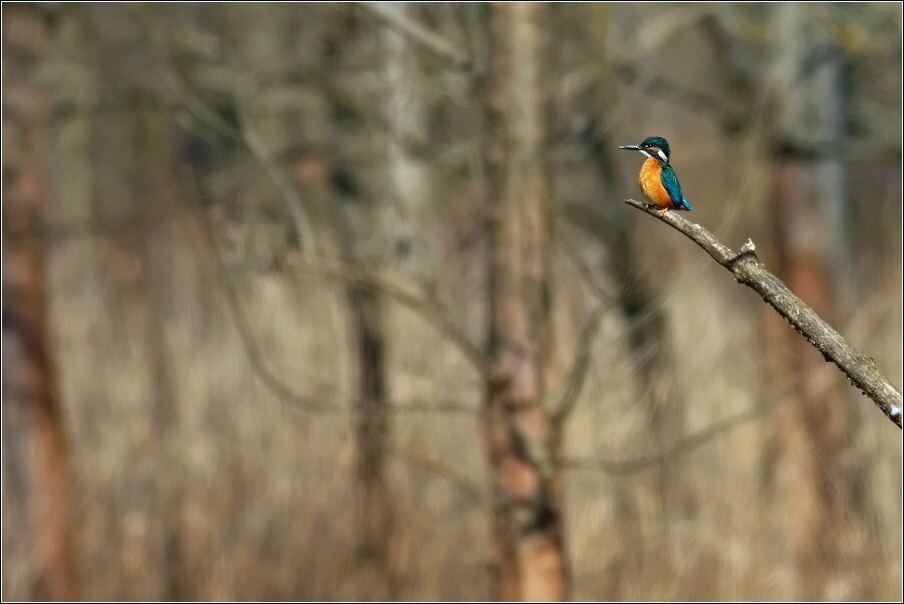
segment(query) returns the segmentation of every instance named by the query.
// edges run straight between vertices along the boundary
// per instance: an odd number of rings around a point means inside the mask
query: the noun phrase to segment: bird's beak
[[[641,150],[641,147],[637,145],[626,145],[624,146],[619,146],[619,149],[632,150]]]

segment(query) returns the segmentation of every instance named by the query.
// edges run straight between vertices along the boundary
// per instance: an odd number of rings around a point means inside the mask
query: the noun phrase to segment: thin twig
[[[310,263],[316,261],[316,256],[313,231],[310,219],[298,190],[272,158],[270,152],[251,125],[251,118],[246,107],[241,86],[237,84],[235,91],[236,106],[240,124],[242,138],[254,157],[263,168],[273,183],[279,190],[293,220],[305,256]]]
[[[460,331],[443,310],[420,297],[387,280],[349,266],[312,263],[302,260],[301,270],[351,283],[357,282],[367,284],[381,291],[391,299],[413,310],[431,323],[459,349],[480,375],[487,375],[487,362],[483,353]],[[322,413],[342,413],[343,409],[334,405],[319,403],[295,392],[268,370],[254,338],[253,331],[243,309],[237,292],[217,248],[212,226],[206,214],[202,209],[202,241],[200,247],[213,264],[220,284],[232,313],[253,369],[268,388],[284,400],[310,411]],[[450,403],[439,403],[432,405],[409,403],[399,405],[391,409],[393,413],[443,412],[477,413],[476,409]],[[194,188],[188,195],[195,197],[196,206],[200,207],[200,196]]]
[[[689,110],[718,119],[727,131],[736,132],[748,126],[749,122],[746,111],[704,91],[689,87],[677,81],[668,79],[647,71],[631,62],[624,62],[616,66],[615,73],[618,78],[629,86],[637,85],[645,94],[668,100]]]
[[[591,359],[592,345],[599,331],[604,312],[602,307],[598,307],[590,313],[585,321],[577,344],[571,368],[567,377],[565,389],[559,401],[550,416],[550,449],[555,457],[558,452],[561,443],[564,426],[575,406],[579,395],[585,382]]]
[[[826,360],[834,362],[853,384],[871,399],[895,425],[902,429],[902,395],[879,370],[871,357],[859,353],[835,330],[818,316],[813,310],[796,296],[772,273],[756,257],[754,244],[750,239],[737,254],[717,240],[711,232],[699,225],[688,221],[675,212],[668,212],[659,217],[659,208],[652,208],[641,202],[629,198],[626,203],[663,221],[694,241],[721,265],[733,273],[737,281],[753,289],[814,346],[822,353]]]
[[[602,303],[614,306],[615,295],[597,282],[593,275],[593,271],[583,257],[566,236],[557,230],[556,237],[560,248],[575,267],[580,275],[597,299]]]
[[[419,23],[384,3],[374,2],[359,2],[361,6],[369,10],[438,55],[450,60],[454,66],[464,70],[469,69],[471,60],[451,43],[439,35],[429,30]]]
[[[467,479],[461,476],[450,467],[440,462],[427,459],[414,455],[408,452],[395,449],[387,449],[386,452],[389,456],[408,465],[422,469],[445,479],[449,482],[454,485],[470,499],[476,503],[482,503],[484,500],[483,492],[480,487]]]
[[[283,401],[310,412],[321,413],[340,413],[344,411],[335,405],[314,400],[293,390],[268,369],[254,336],[253,330],[242,306],[238,293],[218,250],[212,225],[206,211],[201,209],[200,229],[201,233],[199,247],[213,265],[216,278],[225,297],[253,370],[263,383]],[[195,197],[200,197],[194,189]]]
[[[560,467],[567,469],[578,469],[601,470],[608,473],[619,474],[635,472],[673,460],[678,456],[705,444],[722,434],[754,419],[763,412],[766,408],[754,408],[736,416],[720,422],[680,440],[673,445],[655,453],[627,460],[585,459],[567,459],[562,461]]]
[[[421,296],[407,291],[404,287],[389,280],[352,266],[326,263],[311,264],[302,259],[299,269],[350,283],[359,283],[368,285],[380,291],[396,302],[414,311],[429,322],[458,348],[481,376],[488,376],[488,362],[483,352],[467,338],[442,309],[427,300]]]
[[[316,257],[312,224],[300,194],[296,188],[273,158],[270,152],[251,125],[251,121],[238,80],[238,74],[233,96],[239,119],[239,129],[234,128],[228,124],[182,83],[178,75],[173,70],[161,72],[161,79],[168,83],[170,90],[189,113],[219,134],[245,146],[279,191],[291,216],[305,255],[313,261]]]

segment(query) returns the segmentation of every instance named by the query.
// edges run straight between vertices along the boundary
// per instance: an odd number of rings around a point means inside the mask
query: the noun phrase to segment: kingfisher
[[[676,174],[669,162],[670,156],[670,149],[669,144],[664,138],[655,136],[646,138],[638,145],[625,145],[618,148],[639,151],[647,157],[640,169],[638,180],[639,185],[646,199],[652,204],[660,208],[659,217],[663,216],[671,209],[693,211],[693,207],[684,197]]]

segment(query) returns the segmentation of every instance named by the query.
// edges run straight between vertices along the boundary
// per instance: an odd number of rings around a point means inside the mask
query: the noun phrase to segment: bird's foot
[[[661,209],[658,214],[660,218],[664,217],[664,216],[669,210],[669,208],[663,208],[665,209]]]

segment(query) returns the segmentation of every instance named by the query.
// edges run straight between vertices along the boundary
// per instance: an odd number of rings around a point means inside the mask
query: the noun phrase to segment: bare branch
[[[673,461],[675,457],[688,452],[705,444],[722,434],[754,419],[763,412],[766,408],[755,408],[728,419],[717,423],[688,437],[682,439],[673,445],[656,453],[627,460],[583,459],[568,459],[562,461],[561,467],[568,469],[580,469],[601,470],[608,473],[621,474],[639,471],[669,461]]]
[[[298,190],[272,158],[269,150],[253,128],[250,117],[242,95],[243,91],[237,84],[235,92],[236,105],[239,117],[242,138],[254,157],[263,168],[273,183],[279,190],[291,215],[304,252],[308,261],[313,261],[316,257],[313,232],[310,219]]]
[[[595,340],[599,330],[604,311],[602,307],[597,307],[587,318],[583,325],[567,380],[565,389],[558,404],[550,417],[550,449],[554,456],[557,455],[562,439],[562,434],[564,426],[574,408],[585,381],[590,362],[592,345]]]
[[[401,286],[389,280],[355,267],[335,264],[329,265],[325,263],[311,264],[302,258],[300,265],[300,269],[351,283],[359,283],[368,285],[380,291],[398,303],[416,312],[429,322],[458,348],[481,376],[488,376],[488,363],[483,352],[468,339],[441,308],[431,303],[423,297],[408,291]]]
[[[457,68],[466,69],[470,68],[470,59],[447,40],[405,15],[385,3],[375,2],[359,2],[361,6],[369,10],[438,55],[450,60]]]
[[[435,461],[416,456],[408,452],[395,449],[388,449],[386,452],[389,456],[409,465],[422,469],[445,479],[460,489],[470,499],[476,503],[482,503],[485,499],[481,488],[467,479],[461,476],[450,467],[440,462]]]
[[[567,237],[560,232],[556,231],[556,238],[560,245],[560,249],[562,250],[578,271],[580,275],[595,296],[601,303],[605,303],[614,306],[615,295],[609,291],[594,278],[593,271],[580,253],[574,247]]]
[[[816,314],[813,310],[790,291],[775,275],[766,269],[756,256],[754,243],[749,240],[742,247],[739,253],[735,253],[716,239],[714,235],[700,225],[688,221],[674,212],[668,212],[660,217],[658,208],[652,208],[641,202],[629,198],[626,203],[662,220],[694,241],[721,265],[733,273],[737,281],[753,289],[823,354],[826,360],[834,362],[853,384],[876,403],[886,416],[900,428],[902,427],[902,395],[879,370],[871,357],[859,353],[836,331]]]
[[[267,388],[276,394],[279,398],[307,411],[321,413],[341,413],[342,409],[334,405],[317,401],[295,392],[269,370],[257,345],[251,325],[246,316],[237,292],[218,250],[209,216],[202,210],[200,224],[201,237],[199,243],[202,253],[207,256],[215,270],[215,276],[221,287],[238,330],[253,370]]]
[[[673,102],[677,105],[692,111],[718,119],[725,130],[730,133],[738,132],[749,126],[749,119],[744,108],[733,106],[724,100],[703,91],[689,87],[681,83],[664,78],[650,72],[646,72],[635,64],[626,62],[617,65],[615,70],[618,78],[629,86],[639,86],[644,93]]]
[[[253,331],[241,305],[238,294],[219,253],[209,217],[202,211],[200,249],[214,266],[217,279],[225,295],[253,369],[267,387],[285,401],[309,411],[321,413],[344,413],[341,407],[312,400],[293,391],[268,369],[254,339]],[[454,324],[443,310],[416,295],[406,291],[400,286],[359,269],[338,265],[326,265],[308,262],[302,258],[301,269],[349,283],[357,282],[367,284],[382,292],[399,303],[415,311],[431,323],[460,349],[464,355],[483,377],[487,374],[487,362],[483,354]],[[394,406],[392,413],[416,412],[448,412],[477,413],[474,409],[452,403],[439,403],[431,405],[410,403]],[[184,191],[185,195],[193,196],[200,206],[198,191],[186,183],[183,188],[192,188],[191,192]],[[197,186],[189,177],[192,185]]]

